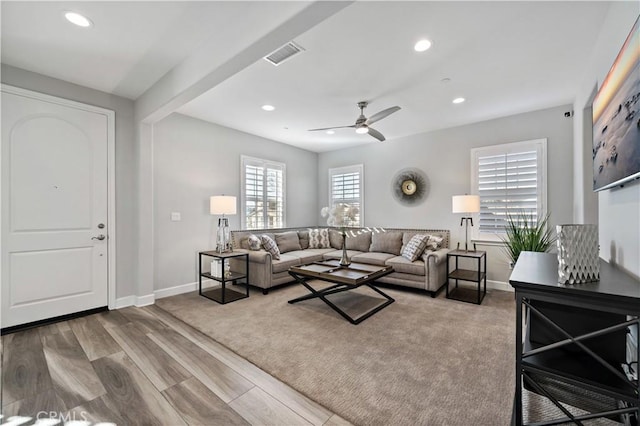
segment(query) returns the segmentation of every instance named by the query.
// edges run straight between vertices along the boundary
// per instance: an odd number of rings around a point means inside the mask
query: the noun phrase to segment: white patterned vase
[[[595,281],[599,281],[599,256],[598,229],[597,225],[556,225],[557,238],[558,282],[562,284],[578,284]]]

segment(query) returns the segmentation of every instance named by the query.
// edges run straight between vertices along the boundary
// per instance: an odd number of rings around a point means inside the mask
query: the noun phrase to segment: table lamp
[[[236,196],[229,196],[222,195],[218,196],[210,196],[210,214],[215,215],[223,215],[218,221],[218,225],[216,237],[216,250],[220,253],[230,251],[230,234],[228,220],[224,215],[235,215],[237,211],[236,208]]]
[[[476,213],[480,211],[480,198],[476,195],[458,195],[452,197],[452,212],[465,214]],[[468,234],[469,222],[473,227],[473,220],[471,216],[461,218],[460,226],[462,226],[464,221],[466,225],[465,232],[465,251],[469,251],[468,246]]]

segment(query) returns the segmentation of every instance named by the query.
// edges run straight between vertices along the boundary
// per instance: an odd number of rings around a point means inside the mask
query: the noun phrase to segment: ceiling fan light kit
[[[384,141],[385,139],[384,135],[378,131],[370,127],[370,125],[396,112],[401,109],[399,106],[390,107],[375,114],[368,118],[364,116],[364,110],[369,103],[365,101],[362,101],[357,104],[360,109],[360,115],[357,119],[354,125],[346,126],[327,127],[323,128],[311,129],[307,131],[330,131],[334,129],[347,128],[355,128],[355,132],[359,134],[365,134],[367,133],[380,141]]]

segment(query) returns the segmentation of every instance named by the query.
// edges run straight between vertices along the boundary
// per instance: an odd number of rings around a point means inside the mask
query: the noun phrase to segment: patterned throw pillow
[[[309,248],[330,248],[330,244],[329,235],[328,229],[323,228],[321,229],[309,229]]]
[[[252,234],[248,237],[247,241],[249,249],[255,251],[260,250],[261,246],[261,239],[257,236],[253,234]]]
[[[422,234],[415,234],[410,240],[407,244],[403,247],[401,255],[412,262],[418,259],[418,258],[424,251],[427,245],[430,240],[430,235]]]
[[[429,239],[427,245],[427,249],[434,250],[436,250],[442,247],[442,243],[444,239],[441,237],[428,234]]]
[[[263,248],[264,246],[265,250],[269,252],[273,258],[274,259],[279,260],[280,258],[280,252],[276,243],[273,239],[266,235],[262,235],[261,237]]]

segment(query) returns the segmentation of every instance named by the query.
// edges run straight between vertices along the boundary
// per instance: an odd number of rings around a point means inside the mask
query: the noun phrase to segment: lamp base
[[[464,251],[467,252],[475,252],[476,250],[476,246],[474,242],[473,244],[473,250],[469,250],[469,245],[468,234],[469,224],[470,222],[472,227],[473,225],[473,221],[472,217],[465,217],[461,218],[461,227],[463,222],[465,223],[465,247]],[[460,247],[460,243],[458,243],[458,248],[456,249],[460,250],[459,245]]]
[[[230,240],[230,233],[229,228],[228,219],[223,216],[222,218],[219,218],[217,231],[216,238],[216,251],[219,253],[223,253],[231,251]]]

